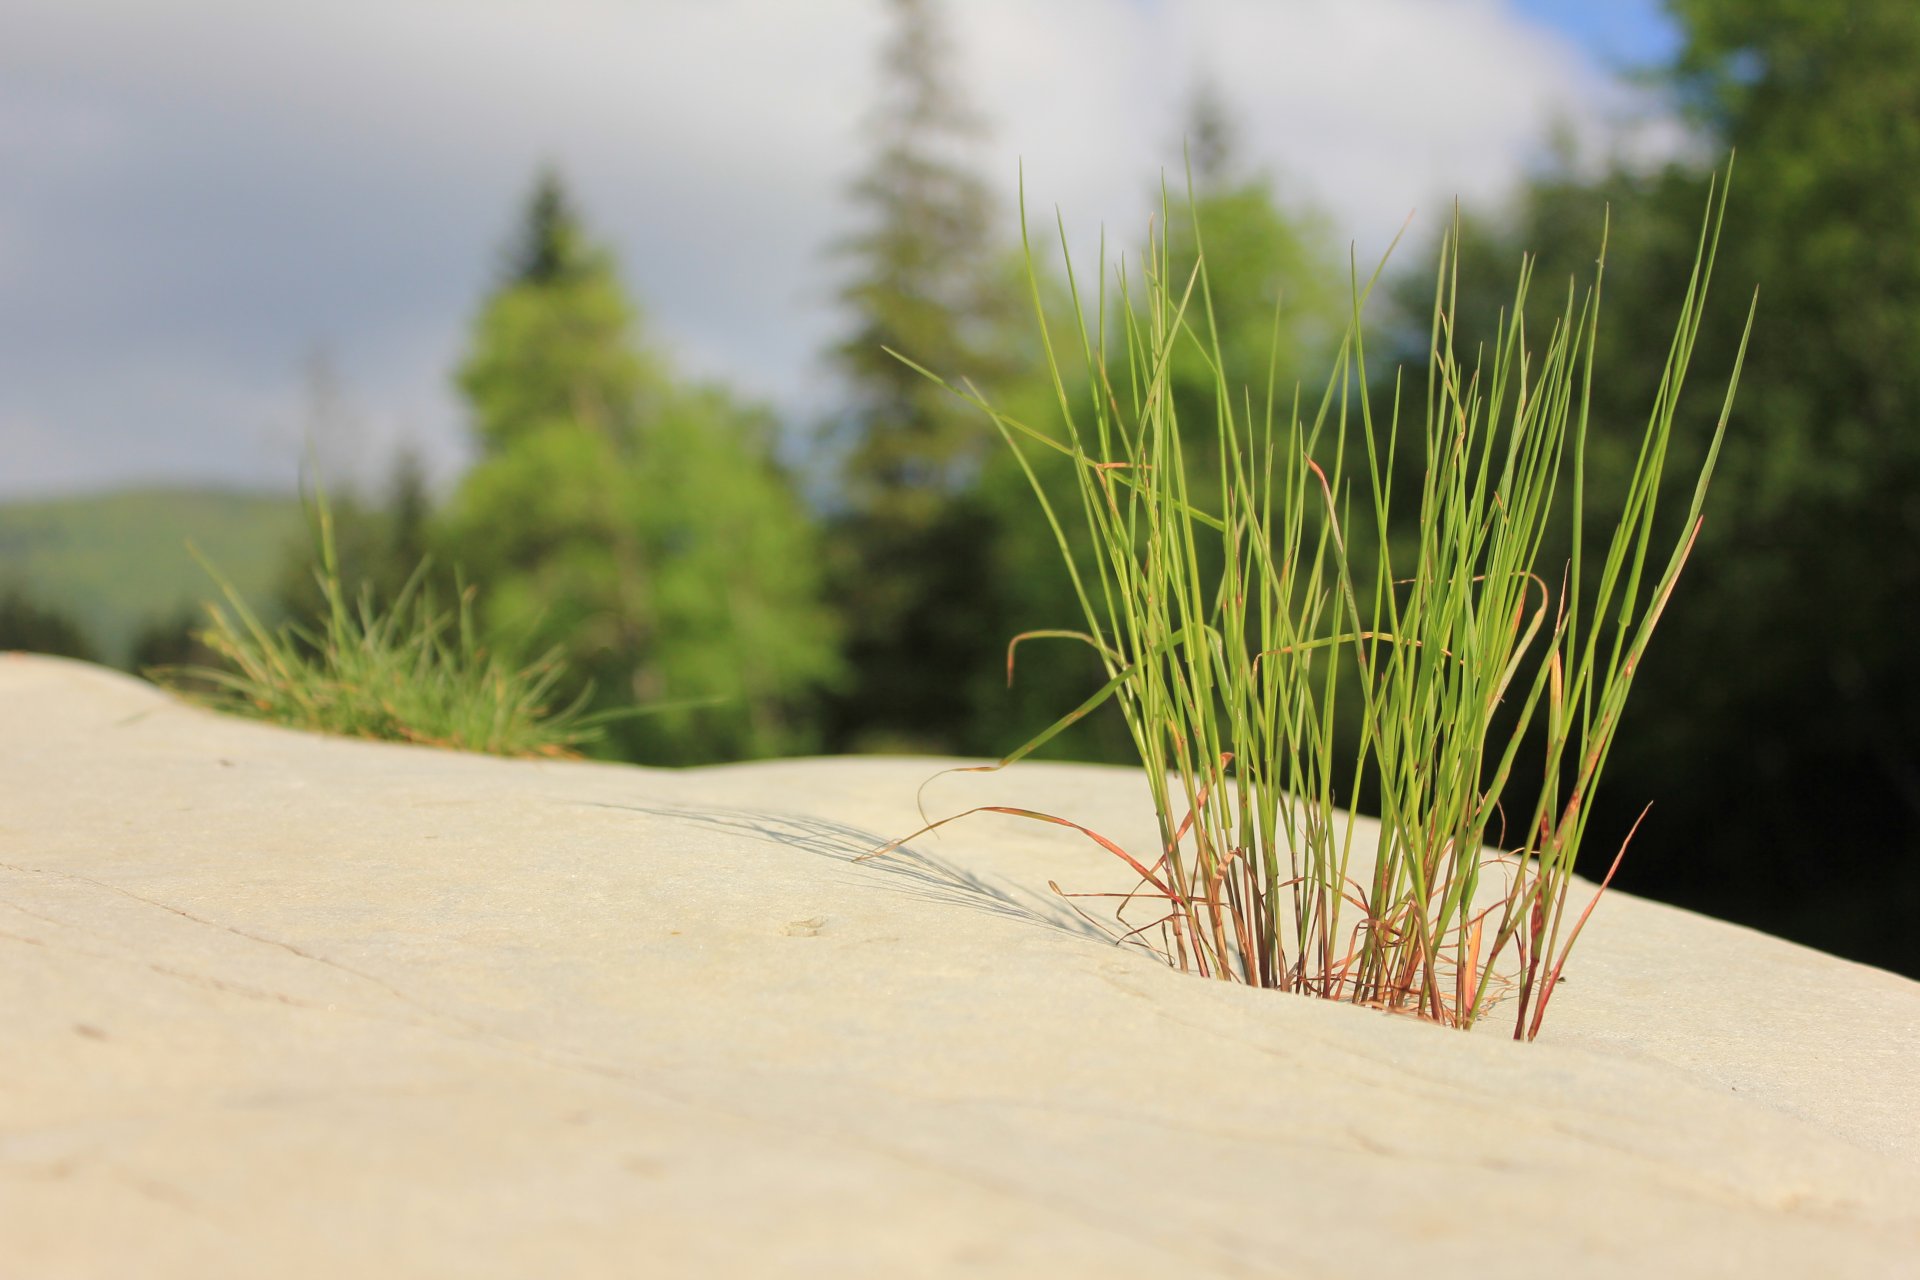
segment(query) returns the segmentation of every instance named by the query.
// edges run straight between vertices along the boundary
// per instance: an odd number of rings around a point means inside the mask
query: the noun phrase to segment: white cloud
[[[841,192],[861,161],[861,129],[885,14],[877,0],[352,0],[264,4],[248,0],[0,0],[0,227],[6,230],[0,328],[32,336],[0,351],[0,385],[18,420],[60,424],[64,438],[95,442],[94,480],[123,479],[154,462],[115,443],[160,434],[181,466],[290,481],[288,459],[234,455],[243,415],[298,412],[300,363],[317,344],[332,349],[377,441],[413,436],[448,469],[459,464],[459,414],[447,376],[535,166],[550,158],[569,174],[594,225],[614,244],[657,332],[694,366],[796,407],[819,403],[826,390],[813,355],[832,335],[833,267],[822,248],[847,218]],[[963,82],[995,130],[978,160],[1008,197],[1023,158],[1035,207],[1063,206],[1075,227],[1132,236],[1159,168],[1177,162],[1180,111],[1197,73],[1211,74],[1240,115],[1250,156],[1371,251],[1413,207],[1499,199],[1558,117],[1592,140],[1630,100],[1571,49],[1488,0],[949,0]],[[156,360],[183,370],[166,396],[153,395]],[[0,461],[0,490],[19,490],[33,472]],[[23,445],[0,427],[0,458]]]

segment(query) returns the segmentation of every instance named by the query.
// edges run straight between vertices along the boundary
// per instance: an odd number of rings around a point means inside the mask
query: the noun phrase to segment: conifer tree
[[[855,272],[840,294],[854,329],[833,351],[852,393],[851,437],[844,473],[853,506],[865,515],[919,525],[932,522],[944,500],[964,486],[993,442],[972,414],[886,351],[926,354],[958,368],[976,368],[988,338],[982,331],[1005,306],[996,286],[991,191],[963,162],[966,149],[983,131],[950,75],[950,51],[932,0],[888,0],[895,30],[882,56],[883,88],[870,120],[875,154],[850,191],[866,225],[837,246]]]
[[[964,159],[983,131],[952,74],[950,49],[933,0],[888,0],[893,29],[881,57],[882,82],[870,123],[872,157],[849,191],[863,225],[835,247],[850,273],[841,295],[851,329],[831,353],[850,395],[836,441],[843,508],[833,531],[833,590],[846,620],[848,652],[861,684],[836,706],[839,746],[907,745],[950,750],[965,714],[965,676],[1003,643],[980,626],[987,584],[974,563],[987,525],[972,497],[981,466],[1000,443],[987,421],[895,358],[889,349],[987,383],[1002,371],[996,340],[1017,308],[992,229],[993,195]]]

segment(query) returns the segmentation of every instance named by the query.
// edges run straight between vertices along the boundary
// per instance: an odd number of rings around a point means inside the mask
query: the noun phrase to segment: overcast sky
[[[337,384],[331,449],[379,475],[405,441],[445,480],[463,465],[465,428],[448,379],[538,165],[560,166],[595,232],[614,248],[654,340],[694,372],[725,378],[801,420],[832,402],[816,353],[835,335],[834,266],[821,249],[848,222],[843,190],[863,159],[861,125],[885,18],[877,0],[0,0],[0,499],[165,480],[290,488],[311,411],[310,371],[323,353]],[[1136,238],[1159,167],[1177,162],[1182,107],[1204,74],[1238,118],[1248,160],[1273,175],[1286,199],[1315,203],[1363,254],[1377,253],[1411,210],[1429,230],[1454,196],[1482,206],[1502,199],[1560,121],[1596,150],[1627,129],[1641,150],[1674,145],[1679,133],[1613,71],[1666,52],[1673,35],[1648,0],[947,0],[960,75],[992,131],[977,162],[1008,198],[1024,160],[1031,205],[1062,208],[1074,228]]]

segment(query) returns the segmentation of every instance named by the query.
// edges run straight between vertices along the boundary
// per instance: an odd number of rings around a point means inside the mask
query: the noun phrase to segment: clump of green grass
[[[1399,385],[1385,414],[1370,397],[1360,313],[1375,280],[1354,284],[1350,327],[1313,416],[1303,418],[1299,396],[1234,383],[1213,323],[1203,241],[1191,276],[1171,279],[1164,225],[1137,290],[1122,265],[1111,297],[1103,268],[1090,331],[1069,255],[1065,264],[1081,324],[1069,345],[1050,332],[1027,242],[1034,301],[1058,400],[1060,430],[1050,433],[999,413],[970,388],[961,393],[987,411],[1026,470],[1072,576],[1087,629],[1063,634],[1096,650],[1110,679],[1087,701],[991,769],[1017,761],[1107,699],[1118,699],[1156,802],[1161,848],[1140,855],[1072,822],[1140,876],[1117,914],[1116,939],[1147,942],[1183,971],[1396,1011],[1466,1029],[1511,996],[1515,1038],[1533,1038],[1592,904],[1575,911],[1568,894],[1595,794],[1634,675],[1695,541],[1739,372],[1738,360],[1677,537],[1656,539],[1655,519],[1681,388],[1701,321],[1726,197],[1718,182],[1617,525],[1599,546],[1586,540],[1586,450],[1603,259],[1584,295],[1571,281],[1543,352],[1528,348],[1529,262],[1492,350],[1465,364],[1454,347],[1458,238],[1443,242],[1432,318],[1417,516],[1410,539],[1392,518],[1403,405]],[[1181,422],[1168,372],[1181,351],[1200,354],[1213,376],[1206,421]],[[1539,793],[1513,833],[1498,809],[1524,743],[1545,739]],[[1358,826],[1336,799],[1353,793],[1376,770],[1382,809],[1371,859],[1355,858]],[[1048,493],[1029,458],[1036,446],[1071,457],[1077,487],[1064,501]],[[1569,501],[1570,560],[1540,563],[1557,502]],[[1358,705],[1358,749],[1337,751],[1335,717]],[[1076,556],[1068,522],[1077,517],[1091,550]],[[989,806],[990,811],[1055,822],[1055,816]],[[1127,919],[1143,900],[1155,904],[1151,920]]]
[[[146,673],[162,684],[214,708],[303,729],[362,738],[408,742],[516,757],[568,757],[600,736],[601,717],[581,713],[586,696],[555,707],[555,690],[566,672],[555,651],[527,665],[510,664],[480,642],[473,617],[474,588],[462,587],[453,612],[436,609],[423,561],[390,603],[376,602],[369,586],[351,599],[341,580],[330,511],[323,496],[316,505],[319,562],[314,571],[324,599],[324,616],[309,625],[291,622],[269,630],[227,579],[202,557],[225,602],[208,602],[209,625],[198,638],[227,665],[159,668]]]

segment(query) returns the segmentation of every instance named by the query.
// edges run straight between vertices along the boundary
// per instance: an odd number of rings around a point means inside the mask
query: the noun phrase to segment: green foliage
[[[1699,571],[1676,606],[1612,767],[1621,791],[1658,797],[1625,884],[1859,959],[1920,975],[1920,939],[1909,919],[1920,884],[1920,696],[1904,619],[1920,588],[1920,326],[1920,84],[1920,8],[1897,0],[1685,0],[1675,6],[1686,36],[1675,79],[1700,126],[1741,155],[1743,215],[1724,238],[1718,271],[1763,290],[1733,449],[1716,482],[1722,501],[1702,535]],[[1660,366],[1656,333],[1672,309],[1660,286],[1683,262],[1704,177],[1679,164],[1649,175],[1613,171],[1591,182],[1561,174],[1535,184],[1512,223],[1480,225],[1481,258],[1508,258],[1524,242],[1550,248],[1544,269],[1565,270],[1598,225],[1599,199],[1613,203],[1608,307],[1620,319],[1603,338],[1602,360],[1632,385]],[[1633,406],[1606,384],[1596,389],[1595,475],[1616,476],[1631,465]],[[1737,347],[1740,330],[1723,317],[1702,329],[1699,358],[1718,365]],[[1622,830],[1635,814],[1610,802],[1595,821]]]
[[[1689,98],[1728,146],[1738,148],[1754,189],[1753,226],[1726,246],[1728,265],[1763,282],[1770,310],[1782,318],[1756,334],[1756,371],[1769,385],[1753,406],[1756,432],[1768,442],[1752,461],[1743,510],[1761,520],[1806,501],[1850,500],[1892,462],[1909,476],[1920,446],[1911,424],[1920,373],[1911,356],[1920,346],[1920,260],[1908,248],[1920,234],[1920,85],[1911,72],[1920,61],[1920,8],[1898,1],[1686,0],[1675,7],[1688,32],[1678,71]]]
[[[607,255],[588,242],[550,176],[535,194],[518,258],[540,266],[518,272],[490,299],[475,325],[473,347],[460,375],[484,453],[451,502],[440,531],[450,555],[488,587],[482,619],[494,645],[532,651],[555,645],[599,709],[671,703],[679,709],[610,726],[606,749],[634,760],[687,763],[805,750],[812,745],[810,703],[839,672],[830,618],[818,602],[813,535],[787,478],[772,461],[772,425],[765,415],[718,390],[679,383],[634,340],[634,317]]]
[[[464,590],[452,615],[436,609],[430,592],[423,589],[424,563],[391,601],[377,601],[370,584],[351,600],[341,582],[330,513],[323,498],[318,505],[318,584],[326,609],[317,625],[264,626],[237,590],[209,562],[205,565],[220,587],[226,605],[208,604],[209,626],[198,639],[223,665],[154,669],[150,674],[181,693],[223,710],[311,731],[513,756],[566,756],[598,735],[598,727],[574,705],[555,708],[554,694],[565,673],[554,654],[525,666],[512,666],[482,644],[473,621],[473,592]]]
[[[1120,920],[1122,941],[1159,929],[1168,960],[1209,976],[1386,1008],[1468,1028],[1511,986],[1516,1038],[1533,1038],[1586,914],[1568,915],[1568,890],[1595,792],[1638,667],[1691,549],[1731,401],[1730,387],[1677,536],[1656,537],[1654,516],[1685,371],[1701,322],[1720,213],[1710,206],[1678,326],[1616,522],[1592,548],[1598,585],[1586,591],[1579,535],[1563,585],[1549,583],[1539,558],[1556,502],[1582,509],[1599,287],[1578,305],[1572,288],[1542,350],[1528,342],[1526,268],[1489,358],[1465,365],[1456,353],[1452,246],[1443,248],[1432,326],[1415,552],[1396,560],[1390,536],[1401,401],[1377,415],[1368,393],[1357,283],[1348,335],[1311,420],[1280,392],[1253,393],[1207,320],[1210,262],[1177,275],[1165,241],[1153,248],[1140,297],[1123,284],[1114,340],[1125,361],[1109,366],[1105,337],[1080,326],[1062,347],[1044,332],[1050,366],[1083,361],[1093,392],[1077,404],[1057,377],[1059,432],[1047,433],[987,407],[1018,458],[1049,453],[1072,460],[1076,491],[1061,505],[1032,477],[1084,614],[1084,631],[1049,635],[1093,649],[1110,679],[1096,694],[1001,763],[1019,760],[1109,696],[1119,702],[1156,803],[1162,849],[1139,857],[1088,831],[1142,877],[1128,903],[1154,903],[1159,920]],[[1531,721],[1544,724],[1547,765],[1505,859],[1486,859],[1484,845],[1502,836],[1501,799]],[[1371,869],[1352,862],[1356,824],[1339,799],[1369,767],[1379,770],[1383,805]],[[1198,428],[1187,418],[1171,377],[1183,347],[1200,352],[1214,384]],[[1355,755],[1337,752],[1331,726],[1347,689],[1356,689],[1365,730]],[[1348,531],[1373,524],[1372,560],[1356,563]],[[1092,534],[1091,574],[1064,530],[1081,522]]]
[[[0,597],[0,651],[9,650],[32,652],[92,661],[97,660],[92,645],[78,624],[68,615],[38,603],[18,587],[7,589]]]
[[[1906,625],[1920,587],[1920,295],[1920,131],[1920,8],[1897,0],[1737,4],[1691,0],[1677,8],[1689,31],[1681,66],[1725,142],[1739,148],[1757,197],[1744,233],[1727,244],[1727,267],[1760,281],[1773,321],[1756,333],[1747,431],[1754,462],[1731,476],[1738,495],[1720,536],[1729,549],[1687,629],[1698,664],[1713,663],[1719,687],[1712,721],[1671,729],[1672,755],[1648,768],[1738,751],[1752,789],[1735,820],[1692,810],[1675,836],[1707,846],[1697,872],[1708,880],[1746,869],[1755,844],[1779,848],[1767,876],[1781,887],[1774,904],[1751,917],[1833,949],[1920,975],[1920,935],[1911,928],[1911,905],[1920,899],[1920,690]]]
[[[136,634],[149,622],[195,606],[205,593],[205,576],[185,547],[189,538],[228,568],[236,585],[253,596],[269,593],[283,546],[303,528],[299,503],[295,498],[208,490],[137,489],[82,497],[12,502],[0,507],[0,558],[8,581],[17,584],[43,606],[72,617],[105,661],[124,663]]]

